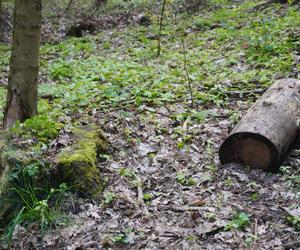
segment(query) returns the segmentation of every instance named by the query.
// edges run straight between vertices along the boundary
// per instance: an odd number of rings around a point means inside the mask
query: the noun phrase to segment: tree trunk
[[[234,162],[239,162],[254,168],[259,168],[272,171],[276,170],[284,158],[288,150],[298,137],[299,132],[300,110],[300,81],[295,79],[287,78],[276,81],[252,107],[232,131],[229,136],[222,144],[219,151],[220,160],[222,164]]]
[[[39,59],[40,32],[41,26],[41,0],[15,0],[14,15],[13,26],[14,24],[13,37],[12,52],[10,64],[10,69],[8,83],[8,89],[6,105],[4,116],[3,128],[8,128],[14,125],[17,120],[23,121],[37,114],[37,85],[38,81]]]
[[[3,20],[2,5],[2,0],[0,0],[0,42],[2,39],[3,25]]]

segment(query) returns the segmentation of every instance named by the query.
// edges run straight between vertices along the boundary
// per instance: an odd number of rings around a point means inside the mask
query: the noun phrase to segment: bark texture
[[[273,171],[277,169],[284,158],[288,150],[298,137],[299,131],[300,109],[300,81],[295,79],[287,78],[276,81],[252,107],[231,132],[227,139],[223,143],[220,148],[219,153],[220,160],[222,164],[234,162],[239,162],[254,168],[260,168],[266,170]]]
[[[2,40],[2,36],[3,24],[3,20],[2,5],[2,0],[0,0],[0,42]]]
[[[41,17],[41,0],[15,0],[14,15],[13,26],[14,24],[13,39],[12,52],[10,64],[10,69],[8,83],[8,89],[6,106],[4,116],[4,128],[8,128],[14,125],[17,120],[23,121],[33,116],[37,113],[37,89],[39,65],[39,49],[40,43]]]

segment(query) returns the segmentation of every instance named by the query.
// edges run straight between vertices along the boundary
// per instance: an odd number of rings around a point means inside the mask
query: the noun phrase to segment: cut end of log
[[[278,159],[278,153],[276,148],[268,139],[261,135],[253,133],[247,132],[238,132],[240,133],[235,133],[229,136],[221,146],[219,152],[221,164],[226,164],[236,162],[238,162],[251,167],[266,170],[276,170],[280,162],[280,159]]]

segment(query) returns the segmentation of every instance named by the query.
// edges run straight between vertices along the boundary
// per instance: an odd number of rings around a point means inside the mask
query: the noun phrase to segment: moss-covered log
[[[57,168],[60,175],[60,180],[66,180],[71,186],[77,190],[84,192],[95,197],[103,190],[103,182],[101,179],[98,165],[97,164],[97,158],[100,152],[107,151],[108,145],[106,141],[102,131],[100,129],[96,130],[88,130],[78,129],[75,131],[75,138],[76,142],[70,147],[64,149],[60,154],[57,159]]]
[[[284,158],[288,150],[297,138],[299,134],[300,104],[300,81],[295,79],[288,78],[276,81],[254,105],[236,126],[221,146],[219,152],[220,160],[222,164],[233,162],[240,162],[254,168],[259,168],[272,171],[276,170]]]

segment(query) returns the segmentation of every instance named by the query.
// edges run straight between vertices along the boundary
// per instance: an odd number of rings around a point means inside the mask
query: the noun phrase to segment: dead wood
[[[234,162],[239,162],[254,168],[260,168],[266,170],[276,170],[284,158],[289,149],[298,137],[299,131],[300,107],[300,81],[292,78],[287,78],[276,81],[254,105],[236,126],[221,146],[219,152],[220,160],[222,164]]]

